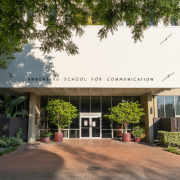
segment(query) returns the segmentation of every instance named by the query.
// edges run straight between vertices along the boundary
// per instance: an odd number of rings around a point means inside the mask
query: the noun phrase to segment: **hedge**
[[[172,132],[162,131],[158,131],[157,139],[164,143],[168,146],[174,145],[176,146],[180,146],[180,132]]]

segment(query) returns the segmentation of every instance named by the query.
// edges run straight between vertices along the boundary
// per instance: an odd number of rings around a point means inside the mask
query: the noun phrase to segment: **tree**
[[[123,123],[125,129],[125,133],[127,133],[127,131],[129,123],[138,123],[140,121],[140,117],[143,115],[145,115],[145,113],[141,112],[145,109],[140,108],[139,109],[140,105],[137,100],[137,102],[130,102],[126,101],[125,103],[120,103],[116,106],[113,107],[109,109],[111,112],[111,114],[109,116],[108,114],[104,115],[104,117],[114,121],[118,123]]]
[[[150,22],[155,25],[161,20],[166,24],[171,21],[176,22],[179,18],[180,12],[178,0],[169,1],[159,0],[146,0],[148,1],[140,0],[87,0],[37,0],[0,0],[0,54],[2,48],[8,44],[11,46],[10,53],[14,53],[14,43],[10,43],[14,40],[16,46],[20,41],[21,45],[27,44],[27,42],[36,38],[42,42],[40,49],[45,53],[50,53],[53,49],[57,51],[66,51],[68,55],[74,55],[78,54],[78,47],[73,43],[72,39],[73,35],[72,31],[75,31],[75,34],[81,37],[84,33],[83,27],[88,24],[90,15],[99,22],[95,24],[103,24],[104,26],[99,30],[98,35],[101,39],[106,38],[109,32],[113,33],[117,28],[120,22],[124,21],[131,28],[133,36],[132,36],[135,42],[139,40],[143,37],[143,32],[150,27]],[[37,22],[44,24],[44,29],[36,29]],[[9,54],[8,48],[4,50]],[[44,22],[41,21],[43,17]],[[27,13],[27,19],[25,17]]]
[[[62,129],[63,129],[69,125],[69,123],[72,123],[72,119],[76,119],[74,118],[78,117],[78,112],[77,108],[68,102],[61,100],[51,99],[53,100],[48,101],[48,103],[46,107],[48,114],[47,120],[48,120],[53,124],[57,125],[58,129],[58,133],[60,133]]]

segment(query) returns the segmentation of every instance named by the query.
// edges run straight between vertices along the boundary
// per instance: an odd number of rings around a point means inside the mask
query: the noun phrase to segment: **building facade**
[[[180,88],[179,79],[180,75],[179,68],[180,64],[179,57],[179,49],[178,42],[180,41],[179,26],[170,26],[164,27],[160,23],[158,27],[152,27],[147,31],[144,32],[144,39],[140,42],[134,43],[130,29],[125,26],[120,26],[114,35],[109,34],[108,38],[101,41],[97,36],[97,33],[100,28],[99,26],[86,26],[85,33],[81,38],[75,36],[73,40],[79,48],[79,55],[73,56],[69,56],[64,52],[54,52],[44,55],[38,48],[41,42],[33,41],[24,47],[24,52],[16,54],[16,60],[5,70],[0,69],[0,93],[1,99],[6,92],[13,96],[17,96],[23,94],[28,94],[28,99],[23,103],[15,108],[26,108],[29,112],[28,142],[32,143],[38,138],[38,134],[41,130],[48,129],[53,132],[57,131],[57,127],[49,123],[46,119],[47,114],[45,107],[47,103],[51,98],[62,99],[71,103],[77,107],[79,111],[79,116],[68,128],[64,129],[64,138],[120,138],[122,134],[122,125],[114,123],[103,118],[103,115],[107,113],[108,109],[116,105],[120,102],[131,101],[139,101],[146,115],[142,116],[140,125],[146,130],[146,141],[153,143],[154,139],[153,130],[153,118],[162,117],[176,117],[180,116],[179,102],[180,98]],[[131,130],[134,125],[130,123],[129,130]],[[44,28],[40,26],[37,28]]]

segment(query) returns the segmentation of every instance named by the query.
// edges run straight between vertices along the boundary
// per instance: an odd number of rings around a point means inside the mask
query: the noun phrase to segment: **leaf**
[[[9,94],[5,94],[4,96],[4,100],[7,105],[9,105],[11,102],[11,96],[10,98]]]
[[[15,105],[14,104],[10,104],[6,111],[5,112],[5,117],[10,117],[11,116],[13,109]],[[9,115],[10,113],[10,116]]]
[[[27,100],[27,96],[21,96],[14,98],[11,102],[11,104],[17,105],[24,101],[26,98]]]

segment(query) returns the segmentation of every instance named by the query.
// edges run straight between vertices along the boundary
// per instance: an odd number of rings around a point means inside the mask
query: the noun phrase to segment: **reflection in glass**
[[[114,138],[118,138],[122,137],[122,130],[113,130],[113,136]]]
[[[69,96],[60,96],[60,100],[62,100],[66,102],[69,102]]]
[[[92,118],[92,137],[100,137],[100,118]]]
[[[111,138],[111,130],[102,130],[102,138]]]
[[[49,96],[49,100],[55,99],[55,100],[59,99],[59,96]]]
[[[101,112],[100,105],[100,98],[102,97],[98,96],[92,96],[91,99],[91,112]]]
[[[78,96],[70,96],[70,103],[78,109],[78,113],[79,111],[79,103],[80,97]]]
[[[104,117],[104,115],[107,113],[102,113],[102,129],[111,129],[111,120],[109,120],[109,119]]]
[[[39,129],[46,129],[47,127],[47,122],[46,118],[47,116],[47,112],[45,108],[48,102],[48,96],[41,96],[41,101],[40,106],[41,106],[40,110],[41,108],[40,112],[40,116]]]
[[[123,103],[127,101],[131,102],[132,100],[132,96],[123,96],[123,100],[122,101]]]
[[[166,117],[174,117],[175,116],[174,113],[174,97],[172,96],[165,96],[165,107]]]
[[[116,106],[120,103],[122,102],[122,96],[112,96],[112,107]]]
[[[79,138],[79,130],[70,130],[70,138]]]
[[[68,138],[68,130],[63,130],[63,136],[64,138]]]
[[[89,118],[81,118],[81,137],[89,137]]]
[[[111,120],[110,120],[106,118],[104,118],[105,113],[106,114],[110,114],[111,112],[110,113],[109,108],[111,108],[111,97],[109,96],[103,96],[102,99],[102,129],[111,129]]]
[[[176,111],[176,115],[180,115],[180,96],[175,96],[175,103]]]
[[[77,119],[72,119],[72,123],[70,125],[70,129],[79,129],[79,117],[75,118]]]
[[[81,99],[81,112],[90,112],[90,97],[88,96],[82,96]]]
[[[140,105],[141,103],[141,97],[139,96],[133,96],[133,102],[134,102],[138,101]]]
[[[158,117],[164,117],[164,101],[163,96],[157,96],[157,103],[158,113]]]
[[[103,96],[102,99],[102,111],[103,113],[107,113],[109,109],[110,107],[111,109],[111,97],[109,96]]]
[[[116,123],[118,122],[113,121],[113,129],[122,129],[122,124]]]

